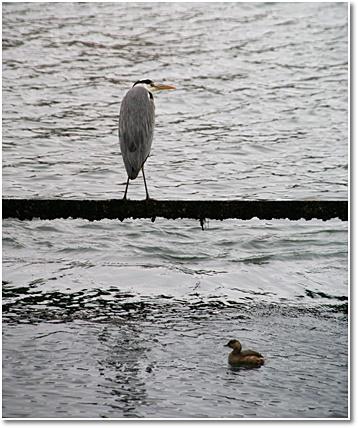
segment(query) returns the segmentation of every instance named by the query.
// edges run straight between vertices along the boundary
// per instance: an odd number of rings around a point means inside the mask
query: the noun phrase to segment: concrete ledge
[[[198,219],[202,221],[206,219],[213,219],[222,220],[232,218],[247,220],[256,217],[260,219],[284,219],[297,220],[302,218],[307,220],[315,218],[325,220],[333,218],[338,218],[344,221],[348,221],[348,201],[321,201],[317,200],[311,201],[270,201],[266,200],[252,201],[226,200],[209,200],[205,201],[197,200],[124,200],[120,199],[104,200],[45,199],[2,199],[2,218],[16,218],[22,220],[68,218],[81,218],[91,220],[100,220],[106,218],[123,220],[127,218],[150,218],[153,222],[157,216],[169,219],[186,218]]]

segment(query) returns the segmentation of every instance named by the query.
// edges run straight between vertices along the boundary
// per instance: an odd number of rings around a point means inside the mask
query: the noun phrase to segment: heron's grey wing
[[[150,153],[154,129],[155,112],[154,103],[149,97],[146,89],[142,87],[134,87],[127,93],[122,102],[120,111],[119,124],[119,136],[121,151],[127,173],[130,179],[136,178],[139,172]]]

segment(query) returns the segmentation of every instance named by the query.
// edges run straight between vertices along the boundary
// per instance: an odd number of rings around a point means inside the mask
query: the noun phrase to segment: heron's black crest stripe
[[[155,83],[153,81],[149,79],[144,79],[146,80],[140,80],[134,83],[133,87],[138,84],[146,84],[151,85],[149,84]]]

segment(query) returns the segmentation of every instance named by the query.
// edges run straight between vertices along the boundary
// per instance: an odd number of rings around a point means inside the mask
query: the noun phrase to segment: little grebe
[[[242,351],[242,347],[240,341],[235,339],[231,339],[226,345],[234,350],[229,354],[228,361],[231,366],[242,367],[250,368],[259,367],[264,364],[264,357],[259,353],[255,351],[250,350],[246,350]]]

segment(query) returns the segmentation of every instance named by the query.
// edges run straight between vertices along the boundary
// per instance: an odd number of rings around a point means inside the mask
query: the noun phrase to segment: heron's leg
[[[147,200],[150,199],[147,187],[146,182],[144,171],[144,167],[142,165],[142,170],[144,182],[146,193],[146,198]]]
[[[128,177],[126,185],[126,187],[123,199],[126,200],[127,193],[129,182],[129,177]]]

